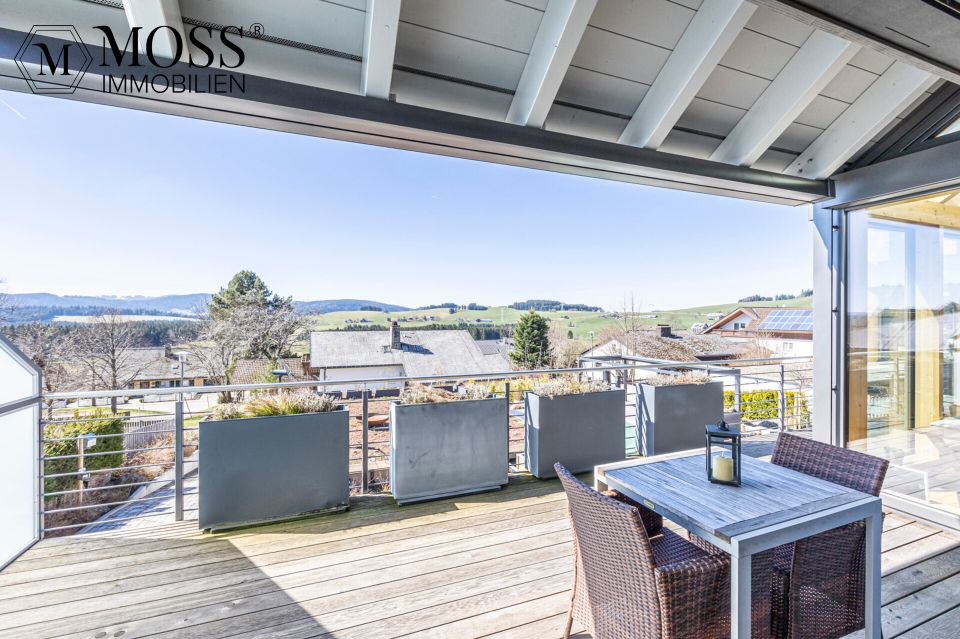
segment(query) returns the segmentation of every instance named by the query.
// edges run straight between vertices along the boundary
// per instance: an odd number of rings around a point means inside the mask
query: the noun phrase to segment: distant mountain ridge
[[[408,307],[368,300],[352,299],[336,299],[334,300],[294,301],[294,305],[297,310],[304,313],[313,314],[341,311],[353,311],[366,310],[372,308],[379,308],[386,312],[407,311],[411,309]]]
[[[108,308],[124,311],[129,310],[151,311],[164,314],[191,315],[209,302],[211,295],[203,293],[158,296],[154,297],[144,296],[63,296],[46,293],[25,293],[23,294],[9,294],[10,301],[16,306],[49,308],[60,307],[85,307]]]
[[[8,295],[15,308],[50,309],[70,309],[70,314],[84,314],[79,311],[86,307],[99,314],[105,309],[115,309],[121,311],[151,312],[159,315],[182,316],[192,316],[209,302],[211,295],[204,293],[156,296],[95,296],[73,295],[62,296],[48,293],[24,293]],[[300,311],[306,313],[323,313],[337,311],[355,311],[373,307],[380,308],[386,311],[407,311],[407,307],[368,300],[348,299],[295,301],[294,306]]]

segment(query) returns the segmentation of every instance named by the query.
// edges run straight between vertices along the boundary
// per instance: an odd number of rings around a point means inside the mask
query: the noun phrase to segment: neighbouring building
[[[499,350],[485,353],[467,330],[422,330],[404,331],[394,322],[388,331],[328,331],[311,333],[310,346],[309,373],[321,381],[358,379],[415,377],[450,374],[475,374],[501,372],[509,369],[509,364]],[[404,383],[400,381],[367,383],[367,389],[376,390],[402,387]],[[360,390],[358,386],[350,383],[326,388],[343,391]]]
[[[183,353],[183,387],[204,386],[208,376],[205,369],[189,349],[180,350],[169,346],[164,347],[148,347],[131,349],[131,355],[125,365],[130,369],[136,369],[136,375],[129,385],[131,389],[144,390],[177,387],[181,386],[180,357],[178,353]],[[144,400],[149,401],[149,397],[145,396]]]
[[[277,361],[264,358],[254,359],[242,359],[237,362],[231,381],[235,384],[254,384],[278,381],[274,371],[279,370],[286,371],[282,377],[284,382],[291,382],[308,381],[318,379],[310,371],[310,360],[308,354],[301,357],[282,358]]]
[[[745,345],[716,335],[702,335],[687,331],[673,331],[670,326],[662,325],[655,327],[635,330],[622,337],[602,342],[582,353],[581,358],[615,357],[624,355],[654,359],[689,362],[700,361],[711,361],[736,358],[745,350]]]
[[[718,320],[704,330],[703,335],[719,336],[737,343],[751,345],[759,354],[766,350],[770,355],[780,357],[805,356],[813,356],[813,309],[799,309],[776,307],[739,307]]]
[[[510,361],[509,357],[514,345],[512,338],[503,338],[505,339],[483,340],[476,340],[476,343],[485,357],[500,358],[497,363],[501,364],[505,368],[501,369],[505,371],[510,369]]]

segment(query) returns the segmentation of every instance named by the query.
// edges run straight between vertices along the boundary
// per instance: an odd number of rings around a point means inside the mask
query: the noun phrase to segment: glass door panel
[[[960,359],[955,355],[960,343],[960,192],[956,191],[848,213],[847,332],[847,445],[891,460],[891,466],[884,489],[960,513]]]
[[[39,460],[38,446],[39,418],[39,374],[26,357],[0,335],[0,439],[3,443],[4,460],[0,467],[0,550],[0,569],[11,561],[38,538]]]

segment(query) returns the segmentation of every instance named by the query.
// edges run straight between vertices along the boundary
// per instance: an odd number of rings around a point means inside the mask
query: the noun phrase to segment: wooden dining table
[[[731,638],[751,638],[751,558],[754,554],[856,521],[866,522],[865,636],[869,639],[880,639],[880,568],[882,516],[881,500],[877,497],[751,457],[742,457],[742,482],[740,486],[714,484],[707,479],[705,454],[702,449],[663,456],[632,460],[595,467],[595,480],[598,490],[615,489],[727,552],[731,558]]]

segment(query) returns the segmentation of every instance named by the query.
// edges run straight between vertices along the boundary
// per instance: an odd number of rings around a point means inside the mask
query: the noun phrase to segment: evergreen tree
[[[549,327],[546,319],[531,309],[519,319],[514,332],[514,347],[510,354],[511,361],[518,367],[524,369],[531,369],[541,367],[549,361],[550,354]]]
[[[258,275],[251,271],[244,270],[239,272],[232,277],[226,288],[221,288],[219,292],[213,295],[209,304],[209,314],[215,319],[221,319],[232,310],[246,306],[253,306],[271,311],[276,310],[293,310],[292,298],[284,298],[272,292]]]

